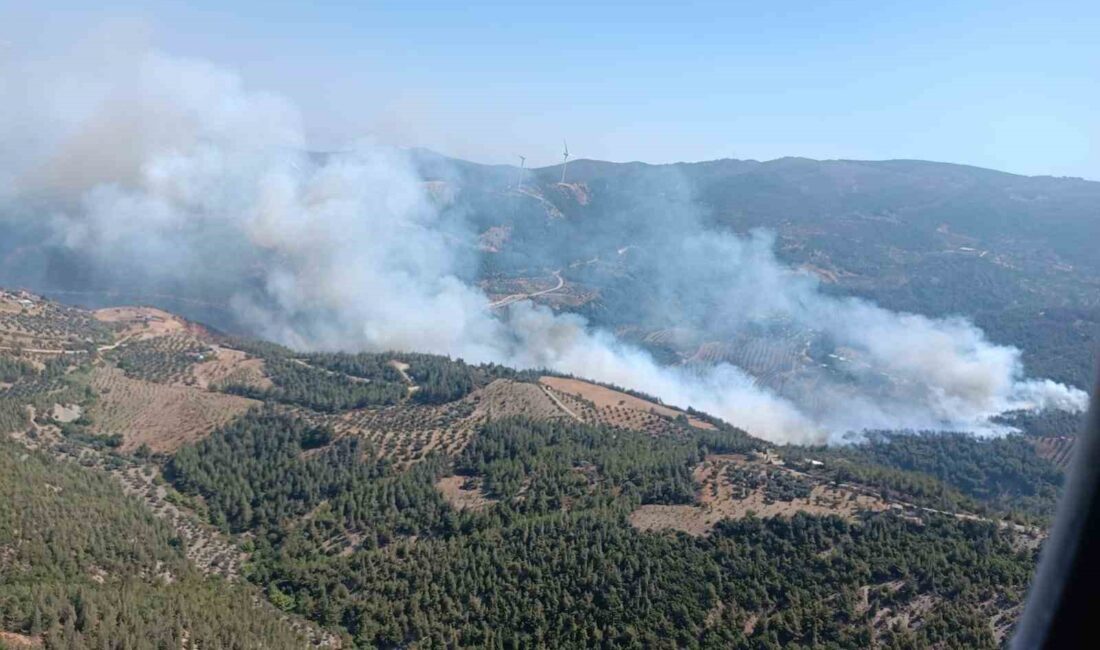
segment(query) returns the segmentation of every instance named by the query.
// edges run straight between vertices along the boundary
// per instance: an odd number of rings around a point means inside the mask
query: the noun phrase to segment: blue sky
[[[57,2],[36,10],[9,6],[0,34],[48,34],[61,46],[99,22],[129,20],[149,30],[154,45],[175,54],[208,59],[238,72],[249,86],[282,93],[302,108],[314,146],[329,148],[366,135],[393,144],[422,146],[484,162],[515,162],[518,153],[539,165],[558,162],[564,137],[575,157],[662,162],[730,157],[764,159],[795,155],[817,158],[918,158],[972,164],[1021,173],[1100,177],[1100,2],[1085,2],[734,2],[604,3],[596,2],[387,2],[291,3],[272,1],[167,3],[129,2]]]

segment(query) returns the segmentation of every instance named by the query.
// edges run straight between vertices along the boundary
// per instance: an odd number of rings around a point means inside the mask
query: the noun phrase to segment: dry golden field
[[[713,430],[714,426],[708,422],[689,416],[683,411],[647,400],[616,390],[577,379],[548,376],[540,377],[540,383],[553,390],[555,395],[583,420],[592,423],[600,423],[656,433],[666,433],[671,427],[671,420],[682,415],[686,417],[689,424],[697,428]]]
[[[101,434],[119,434],[123,436],[122,451],[131,451],[145,444],[154,452],[170,452],[187,443],[197,441],[259,403],[242,397],[210,392],[195,388],[161,384],[129,378],[118,368],[99,366],[92,372],[91,386],[99,396],[90,411],[94,429]]]

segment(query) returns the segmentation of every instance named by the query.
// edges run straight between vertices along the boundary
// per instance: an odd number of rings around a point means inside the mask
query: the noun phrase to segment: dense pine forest
[[[271,610],[259,603],[254,589],[203,576],[189,566],[175,532],[106,476],[67,462],[54,460],[8,440],[0,440],[0,629],[40,639],[46,647],[72,649],[197,647],[240,648],[301,648],[304,641]]]
[[[0,354],[0,427],[14,439],[0,440],[0,631],[45,648],[306,647],[322,637],[301,636],[306,619],[330,633],[329,642],[351,648],[521,647],[690,648],[993,648],[1005,643],[1018,612],[1065,472],[1040,454],[1037,440],[1068,439],[1073,418],[1018,412],[1003,419],[1024,433],[989,440],[947,433],[876,432],[846,447],[775,447],[703,412],[671,410],[649,395],[578,381],[544,383],[544,374],[417,353],[300,353],[264,342],[176,333],[142,338],[99,352],[82,348],[65,355]],[[142,437],[142,424],[175,418],[182,433],[169,443]],[[618,394],[618,402],[601,404],[552,386],[581,385]],[[197,563],[205,544],[241,558],[228,563]],[[199,536],[188,517],[208,522]]]
[[[404,473],[355,459],[363,453],[354,445],[330,444],[323,452],[302,459],[303,452],[327,436],[292,419],[269,413],[250,417],[177,454],[167,475],[184,492],[203,497],[216,524],[257,533],[249,578],[267,589],[282,607],[344,631],[361,647],[589,647],[595,643],[608,647],[866,647],[876,638],[888,647],[995,647],[987,610],[1017,603],[1032,568],[1033,552],[1020,549],[992,523],[962,521],[943,515],[918,523],[888,513],[853,522],[830,516],[728,522],[706,538],[635,532],[626,518],[639,503],[688,503],[695,495],[689,469],[707,453],[748,452],[757,444],[740,433],[670,439],[573,423],[509,419],[487,424],[453,466],[458,473],[479,477],[496,506],[480,513],[451,511],[431,485],[446,468],[441,458]],[[934,614],[918,632],[874,632],[874,612],[889,605],[908,603],[917,594],[933,603]]]
[[[1052,517],[1064,473],[1038,456],[1034,445],[1024,436],[1016,434],[982,441],[968,434],[941,432],[870,432],[862,444],[843,448],[815,450],[813,455],[851,462],[854,467],[861,465],[882,466],[935,478],[965,495],[991,508],[1005,512],[1016,510],[1040,517]]]

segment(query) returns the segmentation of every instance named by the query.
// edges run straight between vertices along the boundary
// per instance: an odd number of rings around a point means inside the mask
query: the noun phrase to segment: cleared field
[[[700,486],[697,505],[665,505],[649,504],[641,506],[630,514],[630,523],[642,531],[675,530],[698,536],[707,534],[722,519],[740,519],[752,512],[758,517],[791,516],[799,512],[816,515],[835,515],[851,519],[860,511],[883,511],[890,506],[881,499],[842,487],[834,487],[821,484],[807,485],[803,495],[785,497],[772,487],[785,478],[802,480],[797,473],[738,455],[710,455],[693,472],[694,479]]]
[[[58,404],[54,404],[51,410],[50,417],[53,421],[61,423],[70,423],[78,419],[82,413],[82,407],[74,404],[64,405]]]
[[[40,636],[33,636],[4,631],[0,631],[0,646],[10,648],[13,650],[22,650],[39,649],[44,647],[44,642]]]
[[[592,403],[574,394],[558,391],[548,386],[542,385],[548,395],[570,414],[580,421],[591,424],[601,424],[645,432],[653,436],[672,435],[682,432],[671,418],[653,412],[616,406],[598,408]]]
[[[443,478],[436,482],[435,486],[450,505],[458,510],[480,510],[498,501],[488,498],[476,483],[476,479],[462,476],[451,476]]]
[[[501,226],[492,226],[480,234],[478,238],[478,246],[480,250],[487,252],[496,253],[500,251],[511,237],[513,227],[506,225]]]
[[[1065,469],[1072,458],[1076,437],[1070,436],[1043,436],[1035,439],[1035,443],[1036,452],[1039,456],[1050,461],[1059,467]]]
[[[475,415],[490,418],[501,418],[515,416],[526,416],[538,419],[569,417],[540,387],[535,384],[499,379],[471,395],[477,405]]]
[[[246,398],[204,391],[199,389],[161,384],[129,378],[118,368],[100,366],[92,372],[91,386],[99,396],[90,410],[93,431],[107,435],[116,433],[123,436],[122,451],[133,451],[144,444],[156,452],[172,452],[187,443],[203,438],[214,429],[260,403]]]
[[[652,415],[674,418],[684,415],[691,426],[703,429],[716,429],[712,424],[687,415],[685,412],[612,389],[576,379],[548,376],[542,376],[539,381],[560,394],[571,395],[590,403],[596,419],[611,425],[637,429],[643,426],[652,426]]]
[[[117,328],[122,338],[135,338],[142,339],[168,335],[186,333],[190,328],[189,324],[181,318],[162,310],[150,307],[114,307],[97,310],[91,313],[97,321],[111,324]]]
[[[264,360],[256,358],[252,358],[244,352],[230,348],[214,345],[210,346],[211,356],[205,360],[192,366],[192,374],[195,386],[205,389],[215,385],[233,384],[251,386],[265,391],[274,385],[264,372]]]

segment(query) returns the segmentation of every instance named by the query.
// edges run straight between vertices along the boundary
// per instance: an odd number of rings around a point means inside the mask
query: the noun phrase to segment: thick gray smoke
[[[145,287],[186,287],[193,296],[210,288],[255,333],[302,349],[414,349],[524,367],[548,367],[649,392],[672,404],[697,407],[772,440],[812,441],[863,428],[988,428],[987,417],[1009,409],[1040,407],[1083,408],[1084,394],[1056,383],[1024,379],[1018,350],[990,344],[972,323],[888,312],[865,302],[825,296],[810,279],[778,263],[766,233],[745,238],[689,229],[673,243],[687,259],[714,261],[677,277],[661,277],[657,288],[685,305],[707,303],[705,330],[779,318],[819,331],[858,353],[861,364],[848,369],[846,381],[823,380],[780,397],[729,363],[703,369],[659,366],[648,354],[575,317],[521,302],[496,315],[472,280],[478,254],[474,236],[454,211],[441,212],[403,152],[364,143],[324,159],[307,154],[297,111],[279,98],[245,90],[237,77],[206,64],[142,50],[51,62],[5,61],[0,76],[0,208],[11,229],[39,227],[58,243],[89,256],[98,272]]]

